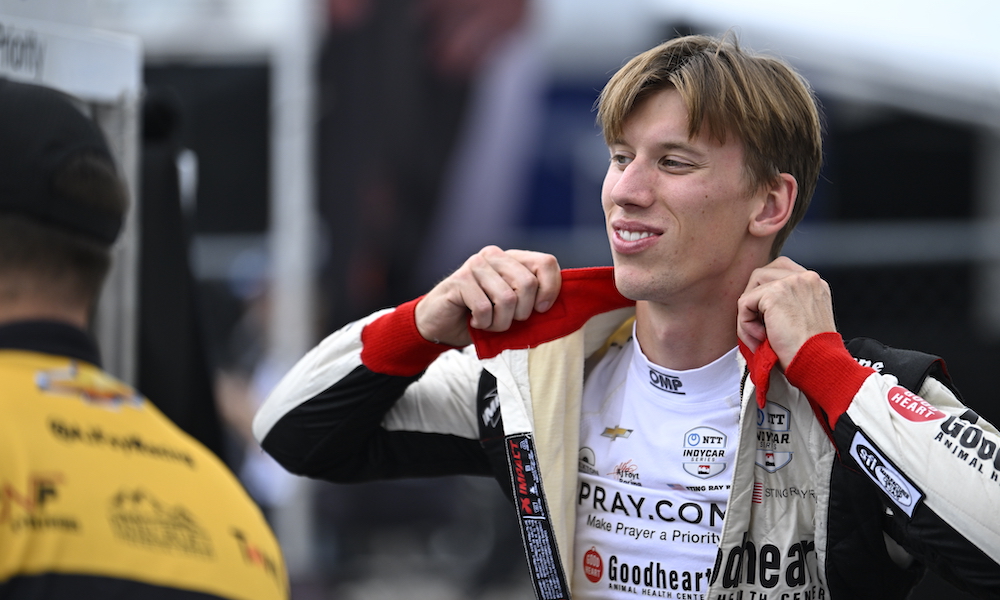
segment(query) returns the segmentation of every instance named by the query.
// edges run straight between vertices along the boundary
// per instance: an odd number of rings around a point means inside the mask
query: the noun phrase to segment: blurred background
[[[734,32],[744,46],[786,58],[812,82],[826,112],[825,169],[808,215],[784,253],[821,273],[832,285],[840,330],[846,337],[861,335],[942,355],[969,404],[996,424],[1000,410],[991,375],[1000,363],[1000,44],[1000,5],[990,0],[842,0],[685,3],[657,0],[0,0],[0,75],[50,84],[82,97],[110,136],[137,200],[95,327],[109,367],[154,399],[172,419],[224,457],[267,513],[284,545],[296,599],[488,599],[532,597],[513,515],[493,480],[465,478],[342,486],[291,477],[262,455],[248,432],[254,409],[289,366],[322,336],[361,316],[419,295],[486,243],[554,252],[564,267],[610,264],[598,195],[608,157],[591,110],[598,92],[615,69],[633,55],[677,34]],[[928,576],[914,598],[965,597]]]

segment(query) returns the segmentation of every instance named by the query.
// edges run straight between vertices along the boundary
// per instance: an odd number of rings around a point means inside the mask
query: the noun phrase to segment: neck
[[[15,294],[6,293],[0,293],[0,325],[18,321],[45,320],[63,322],[87,330],[89,322],[89,311],[86,305],[61,301],[48,295],[19,293]]]
[[[675,370],[686,370],[702,367],[716,360],[737,345],[737,304],[756,265],[755,261],[747,260],[730,274],[705,285],[688,287],[683,292],[658,301],[650,300],[638,301],[636,307],[636,329],[638,341],[645,355],[655,364]]]
[[[702,367],[714,361],[737,345],[736,325],[736,303],[732,301],[730,310],[679,310],[674,307],[643,301],[636,304],[636,330],[638,341],[645,355],[655,364],[675,370],[686,370]]]

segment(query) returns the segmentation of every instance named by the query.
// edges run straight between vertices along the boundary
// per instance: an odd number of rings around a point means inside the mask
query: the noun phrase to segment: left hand
[[[769,264],[754,271],[744,292],[738,301],[738,336],[753,352],[767,339],[778,358],[782,368],[786,368],[803,344],[815,334],[836,331],[830,287],[816,272],[808,270],[786,257],[780,257]]]

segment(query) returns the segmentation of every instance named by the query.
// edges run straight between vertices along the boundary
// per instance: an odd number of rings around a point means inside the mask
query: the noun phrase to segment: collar
[[[87,362],[99,367],[101,366],[100,354],[95,342],[88,333],[72,325],[55,321],[42,321],[23,321],[0,325],[0,349],[19,350],[62,356]]]

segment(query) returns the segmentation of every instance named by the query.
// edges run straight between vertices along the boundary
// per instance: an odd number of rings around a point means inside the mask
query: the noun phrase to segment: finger
[[[766,337],[766,330],[763,315],[760,308],[760,301],[762,297],[762,288],[758,288],[742,295],[738,301],[737,332],[739,339],[754,352]]]
[[[536,286],[532,308],[540,312],[545,312],[555,303],[561,288],[561,270],[557,258],[550,254],[512,250],[509,254],[522,264],[532,273]]]
[[[492,324],[487,328],[494,331],[501,331],[508,328],[513,319],[526,320],[532,313],[539,284],[535,274],[511,253],[491,247],[481,253],[482,261],[475,262],[473,272],[479,285],[490,299],[493,304]]]
[[[767,265],[754,270],[744,291],[748,291],[771,282],[786,278],[807,271],[804,267],[785,257],[780,257]]]

